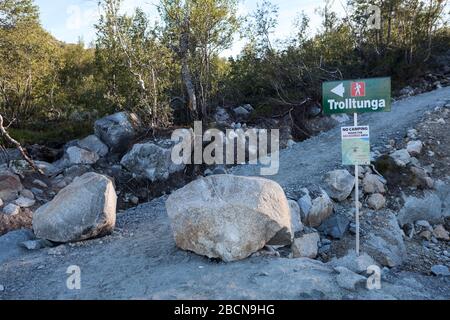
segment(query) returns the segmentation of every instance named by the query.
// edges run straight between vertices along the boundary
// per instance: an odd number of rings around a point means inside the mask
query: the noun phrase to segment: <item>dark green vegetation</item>
[[[58,41],[41,27],[38,10],[32,0],[0,0],[0,111],[13,136],[26,143],[68,140],[86,134],[94,120],[101,115],[119,110],[130,110],[139,114],[148,127],[163,127],[173,124],[174,109],[186,119],[208,118],[216,106],[250,103],[256,107],[256,116],[268,116],[281,107],[302,108],[306,99],[312,103],[320,102],[321,83],[326,80],[384,76],[392,76],[394,89],[401,88],[428,72],[438,68],[435,57],[447,56],[450,49],[450,33],[447,2],[442,0],[377,0],[371,1],[381,8],[381,30],[367,29],[367,1],[349,0],[346,6],[347,17],[339,18],[331,9],[328,1],[321,10],[322,28],[313,36],[307,36],[309,18],[300,13],[292,29],[291,38],[280,40],[272,39],[272,33],[277,24],[277,7],[265,0],[260,3],[257,10],[244,18],[237,15],[238,0],[160,0],[158,6],[161,22],[155,23],[139,8],[131,17],[119,14],[120,0],[100,0],[102,15],[97,24],[97,41],[88,49],[84,43],[66,44]],[[220,53],[232,46],[233,36],[238,34],[247,40],[245,47],[237,58],[223,59]]]

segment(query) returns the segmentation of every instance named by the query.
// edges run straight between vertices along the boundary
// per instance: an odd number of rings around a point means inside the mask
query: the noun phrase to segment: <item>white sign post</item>
[[[356,255],[359,256],[360,252],[360,231],[359,210],[359,166],[355,164],[355,213],[356,235]],[[358,114],[354,112],[354,126],[357,127],[358,125]]]
[[[342,161],[343,165],[354,165],[355,167],[355,209],[356,235],[356,251],[359,256],[360,250],[360,225],[359,216],[360,212],[359,207],[359,165],[370,165],[370,130],[369,126],[358,126],[358,116],[356,112],[354,115],[354,127],[341,127],[342,143]]]

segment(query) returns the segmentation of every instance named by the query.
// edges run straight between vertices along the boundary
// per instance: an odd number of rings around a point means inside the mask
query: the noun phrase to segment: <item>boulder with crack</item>
[[[170,218],[176,244],[179,248],[212,258],[219,258],[227,262],[243,259],[263,248],[266,244],[273,245],[287,245],[292,242],[291,219],[288,201],[283,190],[276,182],[262,178],[244,177],[229,175],[216,175],[199,179],[172,193],[166,202],[167,212]]]

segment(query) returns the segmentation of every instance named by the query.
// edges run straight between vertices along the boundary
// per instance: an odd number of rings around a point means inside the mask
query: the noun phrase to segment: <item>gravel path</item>
[[[288,259],[266,256],[253,257],[242,261],[228,264],[211,260],[176,249],[165,208],[165,198],[159,198],[118,215],[117,230],[111,235],[103,238],[76,244],[32,251],[10,246],[19,241],[23,241],[24,231],[15,231],[0,238],[0,299],[450,299],[449,280],[412,273],[393,273],[383,280],[381,290],[373,291],[361,288],[356,291],[350,291],[340,288],[336,280],[336,273],[331,266],[310,259]],[[272,178],[288,189],[300,187],[308,183],[319,183],[324,172],[339,166],[340,158],[339,130],[335,130],[298,144],[291,149],[282,151],[280,173]],[[372,142],[384,143],[385,139],[404,134],[405,130],[418,121],[424,111],[442,101],[450,99],[450,88],[444,88],[393,104],[393,113],[361,116],[361,123],[372,125]],[[67,268],[72,265],[79,266],[81,271],[81,290],[69,290],[66,286]],[[252,175],[258,172],[256,167],[242,166],[235,169],[234,174]]]

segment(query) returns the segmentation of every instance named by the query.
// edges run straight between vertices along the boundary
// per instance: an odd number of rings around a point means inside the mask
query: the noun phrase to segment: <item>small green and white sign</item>
[[[342,141],[342,159],[343,165],[370,165],[370,133],[369,126],[358,126],[354,127],[341,127]]]
[[[339,81],[327,82],[323,83],[322,88],[323,109],[325,114],[352,113],[379,112],[391,112],[391,77],[384,78],[375,78],[355,80]]]

